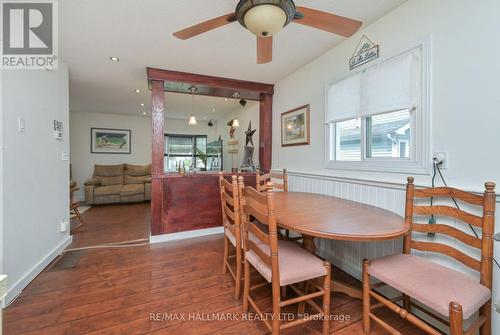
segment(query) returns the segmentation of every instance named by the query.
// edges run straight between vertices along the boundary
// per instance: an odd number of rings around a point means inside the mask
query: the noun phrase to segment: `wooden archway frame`
[[[196,94],[232,98],[236,91],[242,99],[260,101],[259,130],[259,159],[261,171],[267,172],[271,169],[272,151],[272,112],[274,85],[189,73],[151,68],[147,68],[147,77],[151,92],[152,159],[151,168],[152,179],[151,186],[151,218],[153,227],[161,222],[162,218],[163,195],[164,189],[164,150],[165,92],[190,93],[189,87],[194,86],[198,89]]]

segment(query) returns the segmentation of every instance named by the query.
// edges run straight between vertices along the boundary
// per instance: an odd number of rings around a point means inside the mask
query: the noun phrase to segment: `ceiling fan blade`
[[[179,31],[172,34],[179,39],[185,40],[206,32],[217,28],[236,21],[236,17],[234,13],[223,15],[204,22],[200,23]]]
[[[297,6],[297,11],[303,14],[304,18],[296,19],[293,22],[329,32],[340,35],[345,37],[349,37],[355,33],[361,26],[362,22],[360,21],[337,15],[305,7],[301,7]]]
[[[257,64],[264,64],[272,61],[273,43],[273,38],[272,36],[268,37],[259,37],[258,35],[257,40]]]

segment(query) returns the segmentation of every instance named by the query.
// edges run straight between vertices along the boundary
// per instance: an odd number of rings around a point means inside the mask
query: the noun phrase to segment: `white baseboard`
[[[159,243],[178,240],[187,239],[191,238],[204,236],[216,234],[221,234],[225,231],[222,226],[221,227],[217,227],[190,231],[175,233],[159,235],[154,235],[150,236],[150,243]]]
[[[20,294],[27,285],[49,265],[56,257],[60,255],[63,250],[72,243],[73,237],[68,235],[67,238],[63,241],[47,255],[41,260],[30,270],[21,278],[8,289],[5,298],[0,302],[3,309],[7,305],[16,297]]]

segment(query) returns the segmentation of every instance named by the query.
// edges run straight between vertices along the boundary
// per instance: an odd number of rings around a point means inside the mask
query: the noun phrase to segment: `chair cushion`
[[[123,185],[123,186],[120,193],[121,196],[128,196],[133,195],[144,194],[144,184],[126,184],[128,185]]]
[[[102,176],[104,177],[119,176],[123,175],[124,170],[124,166],[125,165],[122,164],[118,165],[95,165],[94,168],[94,176]]]
[[[110,186],[99,186],[94,189],[94,196],[98,197],[101,196],[116,195],[120,195],[120,193],[122,189],[123,186],[121,185],[114,185]]]
[[[123,183],[123,176],[121,175],[119,176],[112,176],[108,177],[102,176],[96,176],[93,178],[98,180],[100,185],[105,186],[118,185],[122,185]]]
[[[323,261],[306,250],[297,245],[296,243],[288,241],[279,241],[278,253],[279,263],[280,286],[284,286],[300,282],[311,279],[325,276],[327,273]],[[259,272],[268,282],[271,282],[272,276],[271,267],[259,258],[254,252],[250,250],[246,254],[246,258]],[[259,245],[265,253],[270,254],[269,247],[263,243]]]
[[[472,278],[462,273],[416,256],[404,254],[399,254],[372,260],[368,269],[369,274],[386,283],[403,293],[426,305],[445,317],[449,317],[449,306],[450,302],[455,302],[462,305],[464,319],[468,319],[485,303],[491,298],[491,291]]]

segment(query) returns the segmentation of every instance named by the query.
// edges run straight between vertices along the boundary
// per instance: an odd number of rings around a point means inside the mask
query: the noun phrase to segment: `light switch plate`
[[[23,118],[19,116],[18,119],[18,132],[25,132],[25,122],[24,118]]]
[[[69,161],[70,157],[68,152],[64,151],[62,151],[61,156],[62,161]]]

